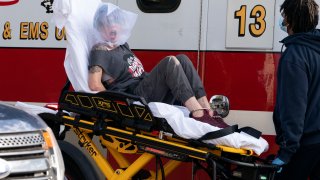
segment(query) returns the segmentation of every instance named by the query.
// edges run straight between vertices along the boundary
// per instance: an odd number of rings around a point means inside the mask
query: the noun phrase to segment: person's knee
[[[175,56],[177,57],[176,58],[180,60],[190,60],[189,57],[184,54],[179,54]]]
[[[176,56],[176,57],[181,64],[192,64],[191,59],[190,61],[189,57],[184,54],[180,54]]]
[[[178,59],[174,56],[168,56],[164,59],[164,63],[169,66],[181,65],[180,64],[180,63]]]

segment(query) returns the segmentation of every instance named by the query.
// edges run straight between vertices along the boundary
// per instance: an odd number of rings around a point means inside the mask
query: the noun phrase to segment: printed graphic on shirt
[[[141,75],[144,71],[144,70],[143,66],[141,62],[136,56],[129,54],[124,56],[124,60],[126,60],[127,61],[129,65],[128,70],[132,75],[132,77],[137,77],[141,76]]]

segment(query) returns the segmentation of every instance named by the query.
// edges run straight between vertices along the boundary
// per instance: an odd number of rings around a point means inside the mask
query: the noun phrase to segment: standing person
[[[136,14],[123,10],[113,4],[107,3],[103,3],[98,9],[94,17],[94,28],[96,29],[99,41],[91,50],[89,60],[89,88],[94,91],[98,91],[111,90],[125,92],[144,97],[147,102],[157,102],[172,103],[173,98],[184,104],[190,112],[190,116],[197,120],[211,124],[222,128],[229,126],[220,118],[213,118],[213,112],[210,107],[203,85],[198,74],[189,58],[184,55],[170,56],[166,57],[157,64],[150,73],[146,73],[141,62],[133,53],[126,42],[130,35],[131,30],[136,20]]]
[[[318,6],[314,0],[285,0],[281,6],[280,11],[284,19],[281,23],[281,28],[287,32],[288,36],[281,41],[287,48],[282,54],[279,62],[277,78],[277,95],[275,108],[273,118],[277,135],[275,140],[280,147],[276,158],[272,164],[283,165],[281,172],[277,174],[277,179],[286,180],[306,180],[310,178],[309,180],[320,179],[320,88],[320,30],[316,29],[319,20],[318,11]]]

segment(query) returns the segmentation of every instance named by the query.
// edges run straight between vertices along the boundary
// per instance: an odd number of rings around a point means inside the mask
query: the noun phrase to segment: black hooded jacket
[[[315,144],[320,143],[320,30],[313,30],[306,33],[297,33],[287,37],[281,41],[286,46],[286,50],[283,52],[279,62],[277,78],[277,95],[275,108],[273,118],[277,135],[276,141],[280,148],[277,156],[283,161],[287,163],[300,146]]]

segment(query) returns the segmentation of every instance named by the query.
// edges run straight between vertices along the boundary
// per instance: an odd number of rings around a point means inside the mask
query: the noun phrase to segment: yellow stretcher
[[[196,140],[184,139],[176,136],[170,126],[167,124],[165,119],[154,117],[144,99],[139,97],[117,92],[103,92],[95,94],[68,91],[66,86],[61,94],[59,101],[59,110],[57,114],[41,114],[42,118],[54,120],[57,125],[62,124],[72,129],[78,137],[80,144],[87,150],[107,179],[163,179],[172,172],[183,162],[193,162],[193,173],[200,169],[204,170],[211,179],[248,179],[272,180],[278,167],[270,164],[256,156],[252,150],[246,149],[239,149],[223,146],[211,144],[207,144]],[[117,163],[119,168],[115,170],[97,148],[92,141],[93,135],[99,136],[101,144],[106,147]],[[148,162],[154,158],[158,163],[160,168],[156,172],[149,170],[145,173],[140,173]],[[136,154],[141,155],[132,163],[130,163],[123,154]],[[163,165],[160,157],[165,157],[171,159]],[[142,105],[135,103],[139,101]]]

